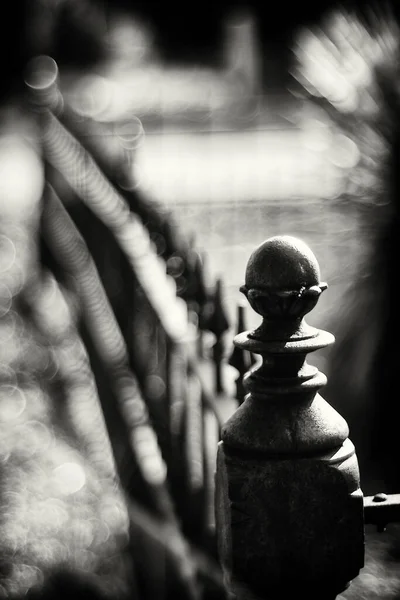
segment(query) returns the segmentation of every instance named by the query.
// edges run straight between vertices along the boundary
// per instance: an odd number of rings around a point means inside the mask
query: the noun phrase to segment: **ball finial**
[[[294,290],[319,284],[320,276],[319,266],[316,257],[310,249],[303,241],[291,236],[275,236],[266,240],[251,254],[247,266],[245,280],[246,287],[250,289]]]
[[[327,288],[327,283],[320,283],[320,272],[318,262],[312,251],[303,241],[291,236],[274,236],[262,243],[251,255],[247,265],[245,280],[245,284],[241,289],[254,310],[266,318],[300,319],[315,306],[321,293]]]

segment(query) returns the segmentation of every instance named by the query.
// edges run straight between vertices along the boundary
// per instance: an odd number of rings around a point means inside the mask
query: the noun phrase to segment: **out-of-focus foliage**
[[[383,12],[371,15],[370,23],[363,22],[355,13],[337,10],[327,16],[320,26],[300,31],[293,49],[294,56],[293,77],[301,87],[301,93],[306,94],[310,100],[324,109],[327,121],[356,145],[358,149],[358,156],[347,181],[347,192],[353,201],[365,204],[387,204],[388,200],[383,190],[384,168],[389,152],[394,115],[391,96],[396,92],[397,59],[399,54],[400,34],[399,25],[390,14]],[[346,147],[340,149],[341,160],[345,160],[346,151]],[[351,142],[347,140],[347,148],[351,148]]]
[[[398,229],[399,102],[398,68],[400,33],[398,21],[390,11],[383,7],[363,17],[356,13],[338,10],[330,14],[317,28],[301,30],[295,44],[293,74],[296,81],[293,90],[321,109],[323,117],[331,127],[357,149],[357,159],[349,170],[343,192],[336,201],[347,214],[360,250],[350,258],[351,278],[332,315],[331,322],[338,342],[329,362],[330,377],[326,395],[350,423],[350,430],[359,452],[362,477],[365,472],[383,481],[393,492],[400,482],[396,474],[395,462],[398,456],[394,439],[391,394],[389,390],[393,387],[398,353],[395,342],[397,325],[395,292]],[[343,147],[337,157],[345,161],[346,154]]]

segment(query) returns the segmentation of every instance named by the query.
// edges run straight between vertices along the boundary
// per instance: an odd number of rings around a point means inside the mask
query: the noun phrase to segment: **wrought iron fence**
[[[113,598],[223,598],[225,593],[216,555],[213,503],[215,453],[222,423],[214,395],[222,390],[221,365],[221,337],[229,326],[223,311],[220,282],[205,282],[200,255],[192,240],[179,233],[170,215],[139,195],[123,167],[127,152],[122,143],[119,161],[111,162],[95,139],[87,135],[87,125],[66,105],[58,88],[56,63],[49,57],[39,57],[31,63],[26,82],[31,110],[38,127],[45,172],[45,184],[38,231],[29,231],[40,249],[40,271],[11,301],[14,312],[32,323],[34,334],[47,347],[54,368],[50,375],[55,388],[48,419],[43,425],[47,432],[60,426],[54,435],[75,447],[82,463],[79,471],[83,487],[90,469],[98,498],[105,496],[107,487],[119,490],[121,514],[126,514],[128,542],[113,549],[127,567],[123,575],[115,571],[116,577],[124,580],[125,589],[98,589]],[[65,567],[72,572],[80,567],[54,553],[42,561],[25,543],[19,550],[21,563],[30,561],[44,579],[40,585],[36,581],[20,582],[15,574],[15,539],[14,557],[4,534],[1,558],[0,592],[22,595],[42,587],[38,597],[61,593],[66,580],[59,574]],[[200,337],[205,330],[214,334],[214,352],[207,356]],[[81,564],[81,572],[101,580],[103,567]],[[28,381],[37,375],[22,364],[17,376]],[[47,500],[51,490],[42,489],[33,500],[33,507]],[[87,556],[94,553],[94,543],[81,541]],[[71,504],[79,505],[79,497],[62,504],[67,515]],[[1,494],[18,494],[7,481]],[[211,387],[206,364],[214,365]],[[107,537],[122,536],[111,527]],[[74,571],[68,581],[75,581],[78,575]],[[48,380],[42,376],[41,387],[46,387]],[[77,517],[79,531],[84,521]],[[116,503],[107,509],[117,511]],[[101,543],[95,547],[101,556]]]

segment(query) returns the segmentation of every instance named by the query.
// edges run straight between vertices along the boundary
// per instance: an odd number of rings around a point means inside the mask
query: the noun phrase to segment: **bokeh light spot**
[[[53,471],[56,485],[62,495],[70,495],[75,493],[82,489],[86,482],[86,476],[83,468],[78,463],[70,462],[65,462]]]
[[[16,386],[12,385],[0,385],[0,421],[7,422],[18,418],[24,411],[26,407],[26,397],[22,390]]]
[[[5,235],[0,235],[0,274],[6,271],[12,266],[15,261],[16,255],[16,251],[15,246],[11,239]]]
[[[12,303],[12,295],[10,290],[7,285],[0,283],[0,317],[4,317],[9,311],[11,307]]]

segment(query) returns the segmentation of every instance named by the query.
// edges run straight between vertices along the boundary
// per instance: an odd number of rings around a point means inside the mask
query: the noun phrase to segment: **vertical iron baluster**
[[[228,330],[230,325],[224,307],[222,291],[222,279],[217,279],[212,301],[212,312],[207,322],[207,328],[215,335],[216,339],[212,351],[212,357],[214,362],[215,376],[215,391],[218,395],[224,391],[222,372],[222,366],[225,352],[223,336]]]
[[[204,465],[204,476],[205,480],[204,489],[205,517],[206,533],[205,542],[209,551],[216,556],[215,531],[215,507],[214,503],[215,495],[215,469],[218,443],[220,440],[220,424],[216,415],[211,409],[208,404],[203,389],[202,392],[203,435]]]
[[[187,355],[184,343],[174,342],[168,339],[167,348],[167,368],[166,372],[167,398],[169,412],[170,434],[171,445],[170,450],[171,461],[168,476],[170,486],[178,514],[182,515],[187,508],[189,498],[188,483],[188,465],[184,447],[185,443],[184,434],[185,428],[187,393]]]
[[[205,358],[206,354],[204,346],[204,332],[208,330],[208,320],[211,315],[212,299],[207,267],[207,256],[205,252],[201,252],[199,255],[199,259],[197,263],[197,267],[199,271],[201,270],[203,297],[203,302],[199,308],[199,314],[198,353],[199,358]]]
[[[200,545],[203,543],[205,528],[204,468],[203,451],[204,437],[202,403],[202,391],[200,382],[197,376],[189,367],[187,375],[188,379],[188,392],[186,404],[185,435],[185,452],[187,457],[189,481],[189,506],[186,507],[187,519],[186,532],[191,540]]]

